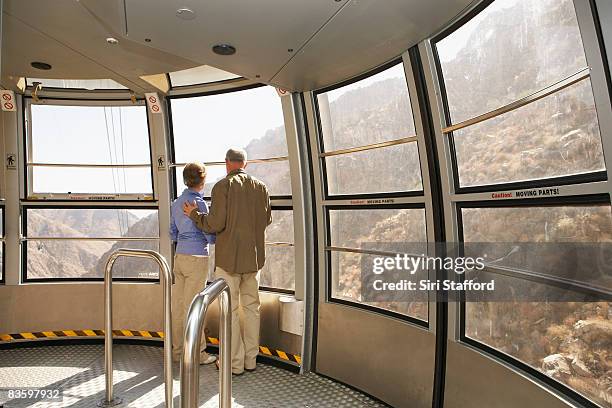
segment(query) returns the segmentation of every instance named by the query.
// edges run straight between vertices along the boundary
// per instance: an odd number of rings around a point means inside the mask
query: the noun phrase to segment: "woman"
[[[188,163],[183,170],[183,181],[187,188],[182,193],[171,205],[170,238],[176,243],[176,247],[173,270],[175,279],[172,296],[173,318],[172,328],[173,342],[173,361],[180,361],[183,346],[185,317],[192,300],[206,285],[209,257],[209,244],[214,244],[216,235],[204,234],[189,218],[183,214],[183,203],[188,202],[196,202],[201,212],[208,213],[208,207],[202,196],[206,177],[206,169],[204,165],[199,163]],[[208,354],[204,351],[206,346],[206,336],[202,335],[200,359],[200,364],[210,364],[216,361],[216,357]]]

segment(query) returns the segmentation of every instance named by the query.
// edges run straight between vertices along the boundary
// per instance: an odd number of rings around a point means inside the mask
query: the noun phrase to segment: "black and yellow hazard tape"
[[[31,332],[24,332],[8,334],[0,334],[0,344],[22,341],[42,340],[68,338],[97,337],[99,338],[104,336],[104,330],[90,329],[82,330],[67,330],[53,331]],[[164,338],[164,333],[155,331],[131,330],[124,330],[113,330],[113,336],[116,337],[148,339],[154,340]],[[301,359],[300,355],[293,354],[264,346],[259,346],[260,353],[265,356],[277,358],[289,362],[301,365]],[[215,346],[219,346],[219,339],[212,337],[207,337],[207,342]]]
[[[260,354],[270,357],[274,357],[289,362],[296,363],[301,366],[301,359],[300,355],[292,354],[284,352],[285,351],[278,350],[264,346],[259,346]],[[208,343],[214,345],[219,345],[219,339],[212,337],[207,337]]]
[[[54,331],[32,332],[26,332],[7,334],[0,334],[0,344],[3,342],[7,342],[25,340],[64,338],[93,337],[104,337],[104,330],[85,329],[83,330],[66,330]],[[163,339],[163,332],[128,330],[113,330],[113,335],[119,337],[133,337],[157,339]]]

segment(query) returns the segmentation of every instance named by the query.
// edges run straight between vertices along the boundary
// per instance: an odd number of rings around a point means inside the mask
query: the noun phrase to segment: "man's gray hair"
[[[247,160],[247,154],[245,150],[237,148],[232,148],[227,151],[225,159],[228,161],[233,162],[246,162]]]

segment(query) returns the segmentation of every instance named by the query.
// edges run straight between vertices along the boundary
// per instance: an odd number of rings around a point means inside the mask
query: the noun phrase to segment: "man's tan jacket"
[[[216,266],[221,268],[230,273],[243,273],[258,272],[265,264],[265,230],[272,221],[270,200],[267,188],[262,182],[250,176],[242,168],[231,172],[223,179],[216,183],[212,190],[211,198],[212,202],[209,214],[204,214],[194,209],[190,214],[190,218],[196,223],[197,227],[208,233],[216,233],[215,260]]]

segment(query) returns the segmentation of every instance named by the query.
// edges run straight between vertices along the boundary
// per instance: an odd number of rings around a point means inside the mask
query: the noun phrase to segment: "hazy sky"
[[[40,163],[123,164],[148,164],[150,159],[146,113],[145,106],[109,107],[86,107],[43,105],[32,105],[33,162]],[[280,98],[272,87],[261,87],[255,89],[211,96],[179,99],[172,101],[176,157],[178,162],[201,161],[223,161],[227,149],[233,146],[244,147],[253,139],[263,137],[266,131],[282,125],[283,119]],[[34,167],[34,191],[62,193],[85,193],[118,192],[151,193],[150,168],[119,169]],[[225,168],[209,166],[209,182],[225,176]]]

